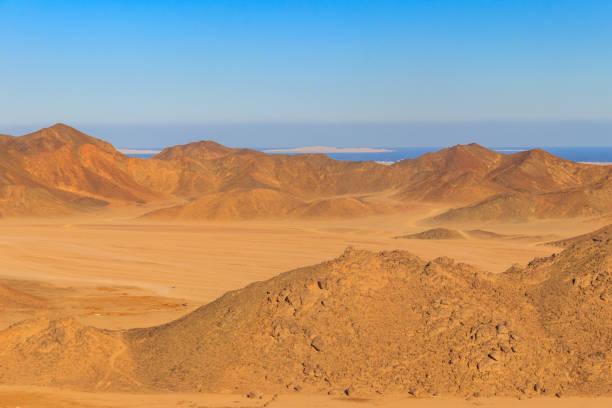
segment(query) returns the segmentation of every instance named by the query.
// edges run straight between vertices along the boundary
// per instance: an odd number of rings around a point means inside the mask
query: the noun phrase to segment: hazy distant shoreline
[[[258,150],[269,153],[284,154],[291,154],[316,153],[325,154],[331,158],[338,160],[353,161],[373,161],[383,164],[391,164],[395,162],[411,158],[415,158],[427,153],[437,152],[445,147],[341,147],[319,146],[307,146],[295,148],[255,148]],[[612,165],[612,146],[605,147],[541,147],[546,151],[564,159],[587,164]],[[156,148],[123,148],[117,150],[129,156],[144,158],[150,158],[163,150]],[[531,149],[534,147],[495,147],[490,149],[505,154],[512,154]]]
[[[612,165],[612,162],[579,162],[585,164],[599,165],[603,166]]]

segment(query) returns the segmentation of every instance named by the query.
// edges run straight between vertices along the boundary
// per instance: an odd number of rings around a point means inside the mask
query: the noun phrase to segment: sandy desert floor
[[[143,222],[115,212],[106,217],[45,220],[7,220],[0,222],[0,280],[12,288],[47,300],[46,307],[35,310],[17,309],[4,311],[0,317],[0,329],[25,318],[47,313],[68,314],[87,324],[102,328],[123,329],[156,325],[175,319],[205,303],[212,301],[226,292],[298,267],[315,264],[339,256],[347,246],[372,250],[397,249],[407,250],[425,259],[447,256],[492,272],[501,272],[516,262],[523,264],[536,257],[547,256],[560,249],[542,243],[587,232],[604,225],[605,221],[568,220],[478,225],[454,225],[450,228],[461,230],[481,229],[511,236],[504,239],[461,239],[441,240],[393,239],[397,236],[429,229],[417,223],[426,213],[422,210],[406,214],[347,220],[280,221],[170,224]]]
[[[213,300],[229,290],[240,288],[254,281],[265,280],[285,271],[338,257],[347,246],[370,250],[405,249],[427,260],[443,255],[499,273],[515,263],[525,263],[537,256],[547,256],[556,251],[554,247],[539,245],[543,242],[574,235],[592,230],[594,226],[576,221],[572,225],[565,221],[480,226],[498,233],[523,236],[510,239],[418,240],[393,238],[400,235],[428,228],[414,225],[412,220],[398,215],[347,221],[315,221],[310,223],[285,221],[263,222],[184,224],[156,224],[119,220],[62,220],[55,222],[20,221],[3,222],[0,232],[0,279],[9,280],[10,286],[53,301],[55,310],[62,310],[78,317],[85,323],[104,328],[126,328],[158,324],[179,316],[202,304]],[[11,318],[0,318],[0,326],[6,326]]]
[[[0,222],[0,283],[42,300],[42,304],[32,308],[24,306],[4,309],[0,315],[0,329],[29,317],[52,314],[73,316],[84,323],[102,328],[123,329],[156,325],[173,320],[216,298],[229,290],[240,288],[254,281],[265,280],[285,271],[338,257],[347,246],[372,250],[405,249],[425,259],[448,256],[492,272],[501,272],[515,263],[525,263],[536,257],[549,255],[561,249],[541,243],[591,231],[605,224],[605,220],[569,220],[479,225],[454,225],[450,228],[463,231],[480,229],[511,236],[503,239],[476,239],[436,240],[393,239],[397,236],[429,229],[416,222],[433,209],[423,209],[411,213],[351,220],[243,222],[237,223],[168,224],[144,222],[116,213],[97,218],[6,220]],[[261,406],[267,401],[246,399],[242,396],[165,394],[160,395],[108,394],[87,394],[47,388],[0,386],[0,407],[164,407],[168,406],[213,407]],[[270,406],[382,406],[448,407],[461,406],[566,406],[602,407],[612,405],[611,399],[492,400],[404,399],[385,397],[378,400],[351,401],[345,398],[297,395],[289,395],[270,402]]]
[[[164,408],[168,407],[189,408],[227,408],[252,407],[339,408],[362,407],[398,408],[403,407],[426,408],[468,408],[472,407],[489,408],[540,408],[544,407],[567,408],[598,408],[609,407],[612,403],[612,398],[542,398],[532,399],[492,398],[478,398],[462,399],[441,397],[421,399],[391,396],[372,399],[332,397],[317,395],[306,395],[302,394],[274,396],[265,396],[261,399],[251,399],[238,395],[202,394],[129,394],[107,393],[85,393],[39,387],[0,386],[0,408],[119,408]]]

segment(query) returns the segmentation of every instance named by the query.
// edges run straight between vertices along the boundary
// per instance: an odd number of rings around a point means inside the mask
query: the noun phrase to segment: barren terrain
[[[291,222],[287,221],[208,223],[204,224],[176,223],[157,223],[116,218],[88,219],[65,219],[42,222],[38,219],[3,221],[0,236],[0,261],[4,267],[0,275],[8,279],[44,281],[55,285],[83,287],[134,286],[159,296],[178,298],[200,303],[211,301],[226,292],[297,267],[313,264],[335,257],[348,246],[371,250],[403,249],[427,259],[445,255],[493,272],[501,272],[514,263],[526,263],[534,257],[551,255],[556,248],[537,244],[593,231],[593,226],[577,220],[570,224],[566,221],[545,221],[527,224],[506,223],[485,227],[507,235],[520,235],[521,239],[489,239],[473,238],[458,240],[402,240],[394,237],[426,230],[413,222],[420,217],[418,213],[334,221]]]
[[[612,310],[610,306],[610,215],[612,167],[574,164],[538,150],[505,156],[475,145],[457,146],[390,166],[335,161],[320,155],[281,156],[201,142],[169,148],[151,160],[126,158],[110,145],[61,124],[27,136],[0,138],[0,215],[0,407],[62,407],[407,406],[609,406],[612,393]]]
[[[125,329],[154,326],[179,318],[229,291],[241,288],[252,282],[269,279],[287,270],[335,258],[349,246],[373,251],[403,249],[426,260],[445,255],[483,270],[499,273],[517,263],[525,265],[535,257],[548,256],[563,249],[547,244],[552,240],[568,238],[595,230],[593,223],[580,219],[573,221],[542,221],[535,223],[507,223],[482,225],[493,236],[473,233],[478,224],[465,225],[460,231],[469,231],[463,239],[394,239],[399,235],[427,231],[416,223],[422,213],[326,222],[255,222],[192,224],[168,223],[158,224],[147,221],[129,221],[129,211],[124,218],[113,212],[101,219],[21,220],[4,221],[0,242],[0,260],[4,266],[1,288],[9,288],[13,295],[2,304],[2,328],[24,319],[45,317],[52,320],[72,315],[80,324],[109,329]],[[81,393],[58,394],[48,384],[41,388],[2,388],[0,395],[23,401],[18,406],[27,406],[28,401],[56,401],[54,406],[80,406],[78,401],[85,401],[93,407],[100,406],[150,406],[146,394],[97,394],[94,398]],[[244,390],[234,397],[217,394],[197,394],[180,398],[174,392],[163,397],[164,404],[181,406],[180,401],[190,401],[191,406],[243,406],[258,405],[251,399],[244,399]],[[283,406],[282,402],[307,406],[316,400],[322,406],[342,406],[352,400],[342,394],[329,397],[310,397],[312,390],[288,395],[283,394],[272,403]],[[406,398],[392,392],[381,400],[367,395],[363,397],[372,404],[393,406]],[[473,401],[433,398],[423,394],[427,401],[445,406],[470,405]],[[606,398],[588,401],[593,406],[605,406]],[[268,400],[278,391],[261,394]]]

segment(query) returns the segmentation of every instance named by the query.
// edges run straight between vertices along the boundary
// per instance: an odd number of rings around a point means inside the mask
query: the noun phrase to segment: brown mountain
[[[48,128],[44,128],[38,131],[23,136],[11,138],[9,148],[27,155],[32,155],[42,153],[54,152],[64,147],[74,147],[78,148],[85,145],[92,145],[111,154],[115,152],[114,148],[109,144],[100,140],[87,135],[69,126],[58,123]]]
[[[90,199],[71,192],[48,186],[36,180],[26,171],[22,157],[6,150],[0,150],[0,217],[11,216],[18,216],[70,214],[96,205],[101,206],[107,203],[103,201]]]
[[[559,158],[540,149],[531,150],[508,155],[498,153],[475,144],[465,146],[459,145],[433,153],[426,154],[416,159],[402,161],[395,165],[413,174],[407,187],[400,193],[400,197],[420,200],[441,201],[472,201],[489,197],[495,194],[536,194],[554,192],[585,187],[598,182],[612,174],[612,169],[604,167],[577,163]]]
[[[113,200],[128,201],[147,200],[158,196],[137,183],[129,176],[127,169],[128,158],[116,150],[112,145],[84,134],[68,126],[62,124],[58,124],[51,127],[23,136],[14,139],[7,147],[9,151],[15,151],[21,154],[27,171],[33,178],[47,185],[81,194]]]
[[[595,183],[584,187],[572,188],[555,192],[536,194],[499,194],[470,205],[450,210],[424,221],[429,224],[458,223],[477,221],[483,222],[492,221],[523,221],[533,218],[567,218],[585,216],[592,216],[610,213],[612,206],[612,178],[609,176]]]
[[[180,170],[179,178],[172,183],[181,187],[174,190],[174,194],[187,197],[207,193],[240,189],[263,188],[282,191],[304,198],[316,198],[351,193],[378,192],[381,183],[388,172],[386,166],[370,162],[361,163],[337,161],[321,154],[287,155],[271,155],[248,149],[228,149],[212,142],[197,142],[166,149],[153,159]]]
[[[114,149],[112,145],[84,134],[66,125],[58,124],[24,136],[4,138],[1,155],[2,160],[2,171],[0,175],[3,203],[0,210],[8,215],[35,215],[64,214],[105,205],[111,202],[137,202],[159,198],[160,194],[156,193],[137,183],[128,173],[128,165],[129,159]]]
[[[612,166],[585,165],[564,160],[537,149],[510,155],[499,154],[476,144],[456,146],[386,166],[372,162],[353,162],[333,160],[321,154],[273,155],[248,149],[232,149],[208,140],[167,148],[152,159],[128,158],[108,144],[62,124],[58,124],[22,137],[1,136],[0,142],[0,214],[6,216],[64,214],[110,205],[151,201],[176,203],[170,208],[151,214],[151,218],[190,220],[265,218],[269,216],[363,216],[402,210],[408,202],[421,201],[458,205],[456,209],[435,218],[433,222],[564,217],[603,215],[610,212],[612,200]],[[363,200],[364,196],[374,196],[385,193],[387,205],[373,205]],[[256,210],[255,196],[267,203]]]
[[[7,143],[13,140],[14,137],[9,135],[4,134],[0,134],[0,146],[2,146]]]
[[[533,149],[508,156],[504,164],[489,174],[488,178],[497,184],[506,186],[511,189],[518,192],[541,193],[554,192],[567,189],[582,187],[600,179],[604,174],[610,174],[609,170],[601,167],[577,163],[560,158],[540,149]]]
[[[226,392],[294,392],[298,390],[352,394],[408,393],[419,396],[436,394],[461,396],[574,395],[612,395],[612,274],[612,235],[604,230],[548,258],[535,259],[524,267],[516,266],[501,274],[490,274],[443,257],[428,262],[403,251],[375,252],[349,250],[333,261],[291,271],[264,282],[256,282],[240,290],[233,291],[174,322],[157,327],[114,332],[85,327],[70,319],[55,321],[44,319],[24,321],[0,333],[0,382],[7,384],[32,384],[120,390],[172,390]]]
[[[183,145],[179,145],[167,148],[155,156],[154,158],[160,160],[183,160],[200,161],[220,158],[226,156],[235,152],[235,149],[228,148],[213,141],[201,141]]]
[[[403,161],[388,167],[368,162],[359,163],[335,161],[323,155],[270,155],[247,149],[228,149],[211,142],[201,142],[165,149],[162,157],[165,162],[177,163],[183,169],[173,192],[186,197],[212,192],[255,189],[267,189],[289,193],[299,200],[311,201],[323,196],[372,194],[385,190],[399,190],[395,197],[399,203],[410,201],[438,201],[465,203],[481,198],[491,198],[498,194],[512,195],[514,201],[529,201],[526,197],[531,194],[556,193],[573,196],[578,205],[559,212],[557,216],[576,216],[582,213],[606,213],[607,200],[601,203],[586,190],[609,191],[608,187],[597,188],[612,172],[610,168],[575,163],[558,158],[539,149],[510,155],[504,155],[484,148],[476,144],[457,146]],[[512,209],[507,215],[517,218],[511,211],[520,211],[519,217],[541,217],[554,216],[557,209],[546,203],[556,200],[551,194],[548,199],[542,199],[541,209]],[[580,193],[593,202],[584,209],[580,208]],[[182,219],[187,219],[184,212],[173,210]],[[195,216],[194,204],[191,212],[195,218],[206,218],[209,216]],[[508,210],[501,207],[500,217],[504,217]],[[203,213],[211,211],[200,206]],[[493,218],[484,214],[485,219]],[[527,207],[531,204],[520,204]]]
[[[471,201],[475,198],[488,196],[492,193],[500,191],[501,187],[487,179],[487,175],[504,163],[508,160],[508,156],[489,150],[474,143],[469,145],[458,145],[432,153],[427,153],[416,159],[409,159],[393,164],[393,168],[411,175],[409,183],[400,190],[399,197],[403,199],[434,201],[450,200],[455,201]]]

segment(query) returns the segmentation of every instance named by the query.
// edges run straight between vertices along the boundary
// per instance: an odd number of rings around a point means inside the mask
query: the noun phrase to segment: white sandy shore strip
[[[587,164],[596,165],[605,166],[612,165],[612,162],[580,162],[578,163]]]
[[[308,146],[304,147],[281,149],[268,149],[263,151],[267,153],[374,153],[393,152],[393,150],[381,148],[357,147],[353,147],[341,148],[325,146]]]
[[[156,154],[161,152],[161,150],[143,149],[116,149],[120,152],[124,154]]]

